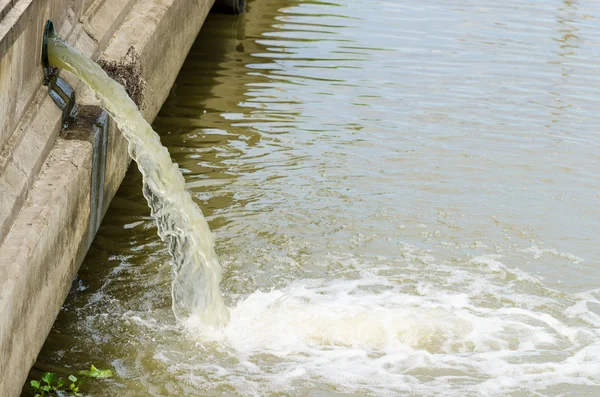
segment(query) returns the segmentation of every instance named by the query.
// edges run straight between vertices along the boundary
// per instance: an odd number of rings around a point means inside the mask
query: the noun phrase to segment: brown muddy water
[[[216,235],[216,249],[224,269],[221,288],[232,318],[226,327],[210,332],[194,332],[178,324],[171,309],[169,257],[142,195],[140,173],[132,166],[106,216],[70,294],[39,357],[36,367],[65,374],[94,365],[115,370],[114,379],[89,381],[84,389],[88,396],[337,396],[598,396],[600,392],[600,247],[600,184],[598,180],[600,135],[600,3],[589,1],[330,1],[255,0],[244,17],[210,15],[154,125],[186,179],[186,185]]]

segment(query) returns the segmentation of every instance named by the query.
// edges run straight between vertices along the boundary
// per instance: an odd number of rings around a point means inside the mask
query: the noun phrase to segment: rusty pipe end
[[[44,85],[48,85],[51,80],[52,80],[53,76],[57,74],[58,70],[57,68],[50,65],[48,57],[48,40],[53,37],[55,32],[52,20],[47,20],[45,24],[43,36],[42,51],[42,63],[44,70]]]

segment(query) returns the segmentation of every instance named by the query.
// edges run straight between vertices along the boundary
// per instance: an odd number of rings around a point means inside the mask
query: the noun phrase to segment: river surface
[[[85,390],[90,396],[363,396],[599,396],[600,390],[600,184],[597,173],[600,168],[600,3],[592,1],[311,1],[255,0],[244,17],[209,15],[168,98],[153,125],[184,174],[187,187],[217,236],[215,248],[223,266],[222,291],[232,319],[226,327],[212,332],[178,324],[171,309],[171,275],[167,247],[160,239],[141,190],[141,174],[132,166],[110,208],[39,358],[37,367],[68,372],[95,366],[115,370],[114,379],[88,381]]]

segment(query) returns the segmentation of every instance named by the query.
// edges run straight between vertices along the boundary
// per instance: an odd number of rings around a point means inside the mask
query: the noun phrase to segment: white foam
[[[372,263],[355,279],[295,281],[282,290],[258,291],[241,300],[231,310],[231,321],[226,327],[215,331],[204,329],[193,318],[187,323],[190,334],[199,345],[214,344],[220,353],[237,360],[239,364],[219,366],[227,373],[218,382],[259,395],[267,393],[300,390],[308,385],[333,385],[337,390],[373,395],[404,393],[462,396],[467,394],[495,396],[518,390],[528,395],[555,385],[569,384],[600,387],[600,331],[589,326],[590,315],[584,302],[598,302],[592,293],[562,297],[565,302],[542,296],[514,292],[520,282],[541,289],[540,280],[517,269],[509,269],[496,258],[478,257],[456,267],[430,264],[429,281],[412,286],[382,275],[390,268],[373,269]],[[412,250],[411,256],[421,263],[427,255]],[[406,267],[407,279],[416,275],[415,269]],[[430,282],[447,275],[448,284]],[[204,381],[195,379],[195,386],[205,387]],[[206,373],[207,368],[200,363],[196,369]],[[506,281],[507,273],[518,276]],[[460,291],[455,287],[462,283],[466,287]]]
[[[534,259],[540,259],[544,255],[550,255],[556,257],[564,258],[570,261],[575,264],[579,264],[585,260],[573,254],[568,253],[560,252],[554,248],[546,249],[541,248],[536,245],[532,245],[532,246],[528,248],[520,251],[525,252],[533,253]]]

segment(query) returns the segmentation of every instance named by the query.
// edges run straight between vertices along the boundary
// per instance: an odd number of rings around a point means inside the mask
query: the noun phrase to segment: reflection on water
[[[93,396],[301,395],[596,396],[600,390],[600,299],[597,238],[600,233],[600,190],[597,180],[600,73],[596,62],[600,5],[584,1],[516,2],[415,2],[254,0],[246,17],[210,15],[154,125],[186,178],[186,184],[217,235],[216,249],[224,265],[223,291],[232,316],[231,325],[211,335],[185,332],[174,320],[170,309],[168,252],[158,238],[142,196],[140,176],[132,167],[115,199],[38,361],[41,368],[111,366],[119,376],[110,381],[90,382],[89,391]]]

